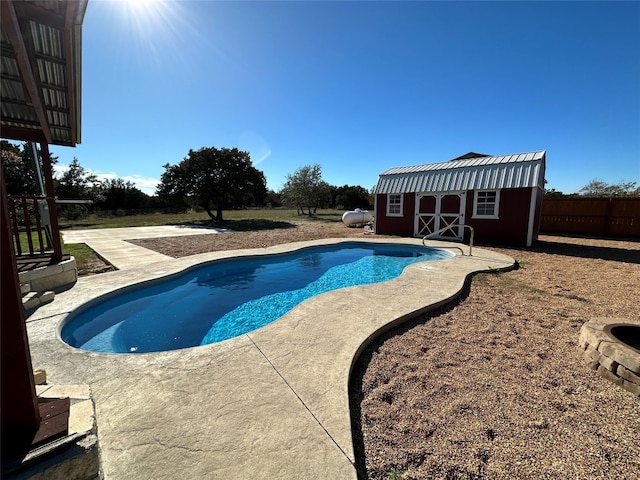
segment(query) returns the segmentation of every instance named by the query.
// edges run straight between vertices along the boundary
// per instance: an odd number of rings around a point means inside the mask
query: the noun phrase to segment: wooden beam
[[[41,152],[43,167],[43,174],[45,182],[45,186],[47,201],[49,209],[50,224],[52,233],[53,251],[52,259],[55,261],[59,261],[62,257],[62,246],[60,237],[60,233],[57,215],[57,210],[55,202],[55,197],[53,181],[53,173],[50,154],[47,143],[41,143]]]
[[[39,83],[36,79],[24,40],[21,27],[14,6],[14,2],[6,1],[1,1],[1,5],[2,23],[15,52],[16,58],[26,92],[35,111],[46,142],[51,143],[52,137],[48,122],[46,113],[39,88]]]
[[[74,11],[78,8],[78,4],[74,2],[67,3],[67,10],[64,21],[64,55],[66,59],[67,75],[67,104],[69,107],[69,124],[71,127],[71,143],[76,144],[76,108],[75,83],[76,78],[74,70],[75,60],[73,57],[74,50],[73,45],[73,30],[75,26],[73,22],[76,16]]]
[[[47,8],[42,7],[33,2],[28,2],[18,1],[16,5],[17,14],[23,17],[27,17],[38,23],[45,24],[58,29],[64,28],[64,3],[62,2],[54,3],[48,2]]]
[[[2,125],[1,131],[3,136],[1,137],[9,140],[26,141],[30,141],[40,143],[45,141],[42,131],[38,127],[40,126],[35,124],[33,129],[6,125]]]
[[[66,61],[67,95],[67,100],[69,111],[69,124],[71,127],[71,143],[74,145],[78,143],[80,126],[78,120],[78,114],[77,105],[80,105],[80,98],[76,98],[76,77],[74,67],[81,68],[81,52],[76,52],[74,46],[76,31],[76,20],[80,6],[79,2],[69,2],[66,6],[64,37],[64,49]],[[74,58],[74,53],[77,53],[78,57]],[[82,34],[79,28],[77,34]],[[80,41],[76,48],[80,48]]]
[[[1,233],[0,240],[1,289],[2,307],[0,318],[1,330],[0,338],[1,342],[0,354],[1,374],[0,378],[2,443],[1,447],[3,460],[21,452],[27,451],[40,425],[40,417],[34,382],[32,366],[21,297],[13,244],[10,235],[11,230],[8,215],[7,198],[3,175],[0,170]]]

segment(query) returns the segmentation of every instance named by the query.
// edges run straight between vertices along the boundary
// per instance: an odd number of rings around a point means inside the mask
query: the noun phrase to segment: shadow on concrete
[[[71,289],[76,285],[77,281],[75,282],[49,289],[56,295],[60,293],[65,292]],[[24,317],[26,322],[41,306],[46,305],[46,304],[36,306],[35,308],[27,309],[24,310]]]

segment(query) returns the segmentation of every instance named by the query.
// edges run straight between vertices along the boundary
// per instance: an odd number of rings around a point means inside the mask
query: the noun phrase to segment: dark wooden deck
[[[45,254],[42,255],[19,257],[16,259],[18,272],[23,272],[32,270],[37,268],[44,267],[56,264],[70,259],[70,254],[64,254],[60,260],[53,260],[53,254]]]

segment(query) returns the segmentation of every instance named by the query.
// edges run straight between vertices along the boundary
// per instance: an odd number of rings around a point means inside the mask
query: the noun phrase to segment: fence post
[[[607,200],[605,215],[605,219],[604,232],[605,235],[609,235],[611,232],[612,214],[612,210],[613,198],[609,197]]]

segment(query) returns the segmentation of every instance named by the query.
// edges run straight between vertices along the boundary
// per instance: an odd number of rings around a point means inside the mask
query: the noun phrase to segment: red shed
[[[392,168],[380,174],[375,190],[375,232],[379,234],[439,238],[462,241],[470,233],[462,225],[472,226],[475,232],[475,241],[487,244],[531,245],[537,239],[544,188],[545,162],[545,150],[526,153],[496,156],[483,155],[472,152],[447,162]]]

